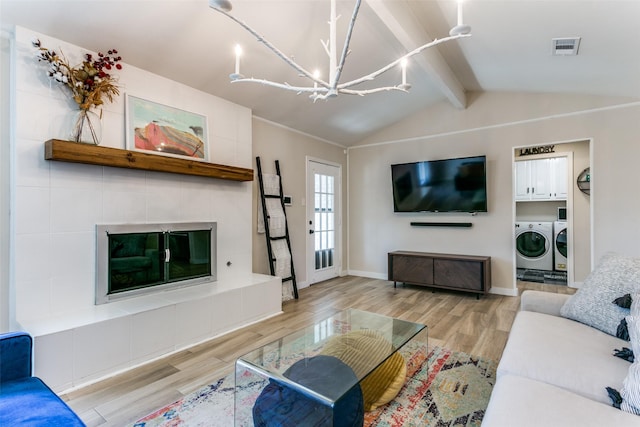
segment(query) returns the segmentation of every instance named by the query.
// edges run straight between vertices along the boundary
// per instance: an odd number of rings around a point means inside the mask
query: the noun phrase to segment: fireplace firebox
[[[147,224],[105,224],[96,226],[97,258],[95,304],[101,304],[123,298],[206,282],[216,281],[216,239],[217,225],[214,221],[193,223]]]

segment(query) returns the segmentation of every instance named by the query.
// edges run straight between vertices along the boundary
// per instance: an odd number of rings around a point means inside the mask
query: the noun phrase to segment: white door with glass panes
[[[318,160],[314,160],[307,158],[307,278],[309,285],[338,276],[340,271],[341,223],[340,205],[341,183],[341,166]]]

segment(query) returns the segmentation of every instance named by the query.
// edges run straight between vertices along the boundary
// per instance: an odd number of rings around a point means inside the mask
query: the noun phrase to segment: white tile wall
[[[73,379],[75,384],[94,379],[114,371],[125,368],[132,361],[132,356],[133,316],[126,316],[87,325],[73,330]],[[43,380],[49,381],[48,373],[43,373]]]
[[[280,278],[256,274],[240,274],[233,279],[163,292],[153,297],[139,297],[100,306],[95,306],[90,310],[29,321],[23,326],[34,335],[35,372],[55,391],[59,392],[85,384],[144,363],[154,358],[172,353],[265,318],[281,313],[281,283]]]
[[[174,350],[176,335],[179,330],[174,320],[176,317],[176,305],[169,306],[136,314],[132,316],[132,360],[134,363],[147,360],[152,357],[168,353]]]
[[[50,384],[54,384],[61,389],[70,388],[73,384],[73,330],[65,331],[43,336],[34,337],[34,375],[41,377],[45,376]]]
[[[206,298],[196,299],[180,304],[176,307],[176,315],[175,326],[178,333],[176,337],[176,346],[180,348],[188,346],[190,343],[202,341],[214,335],[213,314],[214,306],[214,300],[218,297],[216,296]]]
[[[242,295],[240,289],[233,289],[219,295],[214,301],[214,305],[212,313],[213,319],[213,325],[214,333],[220,333],[226,330],[232,329],[234,325],[241,323],[243,318],[242,311]]]
[[[238,290],[251,284],[251,226],[252,184],[165,173],[138,171],[44,160],[44,141],[54,138],[66,139],[69,118],[76,106],[63,88],[52,82],[45,74],[46,66],[36,60],[30,41],[35,35],[50,49],[62,49],[73,64],[80,63],[84,49],[23,28],[16,28],[16,138],[12,142],[15,155],[13,184],[15,225],[13,231],[16,320],[36,336],[36,370],[57,389],[84,382],[237,327],[251,320],[280,311],[279,285],[271,285],[272,292],[278,291],[277,305],[260,291],[259,297]],[[157,304],[158,299],[151,297],[138,305],[148,307],[131,311],[126,302],[108,309],[94,306],[95,258],[95,225],[101,223],[144,223],[215,220],[218,224],[218,277],[228,279],[245,275],[249,283],[236,283],[215,298],[190,299],[180,304]],[[124,63],[120,74],[121,96],[103,109],[103,146],[126,149],[125,96],[129,94],[206,115],[208,119],[209,162],[252,168],[251,114],[250,110]],[[243,297],[252,301],[243,304]]]

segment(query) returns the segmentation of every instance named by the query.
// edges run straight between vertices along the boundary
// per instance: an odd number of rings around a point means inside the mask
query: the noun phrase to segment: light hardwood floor
[[[356,308],[425,324],[428,328],[429,345],[438,345],[482,357],[499,360],[520,302],[520,297],[508,297],[490,294],[477,300],[475,295],[401,285],[396,288],[389,281],[347,276],[312,285],[300,291],[299,300],[284,302],[282,314],[116,376],[72,392],[62,396],[89,426],[124,426],[231,372],[235,359],[239,356],[346,308]],[[519,281],[518,290],[532,289],[573,294],[573,290],[565,286],[545,285]]]

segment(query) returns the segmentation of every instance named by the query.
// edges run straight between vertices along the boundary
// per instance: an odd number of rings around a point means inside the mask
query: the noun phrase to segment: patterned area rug
[[[421,346],[411,348],[410,343],[401,352],[407,361],[407,381],[395,399],[374,411],[365,414],[364,425],[368,427],[419,427],[430,426],[445,427],[480,426],[495,380],[496,362],[485,360],[460,352],[453,352],[436,346],[429,351]],[[229,427],[234,425],[234,375],[230,374],[214,383],[204,387],[172,404],[158,410],[134,423],[131,427]],[[245,386],[255,389],[256,396],[266,383],[260,381]],[[252,426],[251,420],[237,420],[241,426]]]

